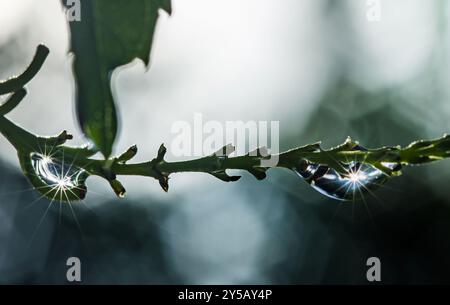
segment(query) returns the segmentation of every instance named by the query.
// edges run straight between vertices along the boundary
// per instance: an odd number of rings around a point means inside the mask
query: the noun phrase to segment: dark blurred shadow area
[[[312,230],[307,238],[307,246],[299,248],[293,257],[279,266],[274,273],[278,282],[290,283],[295,282],[352,283],[367,283],[365,276],[365,260],[372,256],[379,257],[383,263],[383,283],[448,283],[447,271],[450,266],[447,258],[450,244],[446,233],[450,225],[450,202],[448,196],[436,194],[435,187],[446,189],[448,171],[437,164],[432,164],[428,172],[426,167],[405,168],[402,176],[392,179],[378,190],[366,194],[363,199],[353,202],[337,203],[333,200],[326,199],[311,189],[300,189],[297,194],[291,191],[295,188],[295,182],[290,179],[288,184],[280,182],[290,195],[289,201],[301,217],[300,223]],[[401,107],[395,107],[403,104],[399,91],[404,88],[389,90],[367,91],[345,80],[338,80],[324,96],[300,137],[306,140],[324,139],[327,147],[338,144],[348,135],[371,147],[400,144],[405,145],[413,140],[424,136],[424,127],[420,123],[402,115]],[[442,178],[430,181],[429,176]],[[283,181],[289,178],[282,176]],[[298,261],[293,258],[300,257]],[[295,142],[297,138],[290,141]]]
[[[32,190],[20,173],[7,167],[2,162],[0,176],[2,197],[0,210],[2,222],[1,238],[2,256],[0,267],[0,283],[20,283],[37,284],[66,282],[67,259],[74,256],[80,258],[83,265],[83,283],[108,283],[115,284],[146,283],[150,284],[178,282],[179,278],[166,262],[163,251],[164,243],[159,225],[164,219],[168,209],[160,204],[147,200],[139,202],[121,201],[109,201],[94,209],[82,203],[76,203],[71,207],[66,203],[61,204],[44,199]]]

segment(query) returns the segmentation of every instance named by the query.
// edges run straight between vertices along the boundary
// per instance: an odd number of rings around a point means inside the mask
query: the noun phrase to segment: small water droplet
[[[28,160],[22,160],[22,166],[26,175],[35,188],[37,190],[45,196],[53,200],[62,201],[74,201],[84,199],[87,191],[85,181],[89,175],[85,170],[75,166],[71,163],[64,162],[57,158],[38,153],[31,153]]]
[[[327,166],[309,162],[303,158],[293,170],[302,178],[316,190],[324,195],[334,199],[344,201],[353,200],[362,196],[366,193],[378,188],[386,182],[389,176],[376,168],[368,164],[353,161],[346,163],[341,163],[343,169],[346,174],[341,174],[332,168]]]

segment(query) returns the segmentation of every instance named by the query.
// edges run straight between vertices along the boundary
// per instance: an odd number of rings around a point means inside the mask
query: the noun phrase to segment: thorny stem
[[[64,142],[72,137],[65,132],[56,137],[45,138],[36,136],[14,124],[4,117],[0,117],[0,130],[21,153],[29,153],[42,151],[44,146],[57,158],[63,155],[66,162],[86,170],[89,174],[103,177],[111,183],[118,184],[114,191],[123,195],[124,189],[116,179],[116,176],[128,175],[152,177],[158,180],[165,191],[168,191],[168,179],[170,174],[188,172],[201,172],[210,174],[224,181],[236,181],[241,177],[228,175],[225,171],[233,169],[248,171],[258,179],[265,179],[267,169],[278,167],[292,169],[299,165],[300,160],[307,160],[311,162],[329,166],[339,172],[345,174],[341,165],[350,161],[356,161],[372,165],[390,176],[399,175],[401,166],[387,166],[387,164],[402,165],[411,165],[422,164],[450,157],[450,136],[446,135],[436,140],[414,142],[404,148],[396,147],[383,147],[378,149],[364,150],[355,150],[359,143],[348,139],[341,145],[328,150],[322,149],[318,143],[297,148],[278,154],[279,160],[277,164],[263,166],[260,162],[271,157],[262,150],[242,156],[230,157],[226,154],[233,151],[232,145],[224,148],[225,155],[220,152],[197,159],[175,162],[168,162],[163,159],[167,149],[162,145],[156,158],[148,162],[136,163],[126,163],[129,159],[121,159],[120,156],[107,160],[99,160],[90,158],[96,152],[85,147],[73,147],[65,146]],[[131,147],[133,152],[132,157],[136,154],[137,148]]]
[[[174,162],[168,162],[163,159],[167,149],[162,144],[155,159],[147,162],[130,164],[126,163],[135,156],[137,152],[136,146],[130,147],[123,155],[105,160],[100,160],[91,158],[98,151],[88,147],[70,147],[63,144],[73,137],[65,131],[55,137],[39,137],[18,126],[3,116],[8,113],[22,100],[26,93],[22,87],[37,73],[48,53],[48,49],[43,46],[39,46],[33,61],[23,74],[0,84],[0,95],[13,92],[7,101],[0,106],[0,131],[11,143],[22,157],[29,157],[32,152],[50,152],[54,158],[64,158],[65,162],[83,169],[91,175],[96,175],[108,180],[117,195],[123,197],[125,190],[116,177],[122,175],[130,175],[151,177],[157,179],[164,190],[168,190],[169,174],[187,172],[201,172],[210,174],[221,180],[229,182],[238,180],[241,176],[230,176],[225,171],[234,169],[247,171],[260,180],[265,178],[268,169],[277,167],[291,169],[297,168],[302,160],[327,166],[335,170],[339,173],[346,174],[342,164],[354,161],[369,164],[390,176],[399,175],[401,166],[422,164],[450,157],[450,136],[445,135],[437,139],[416,141],[405,147],[383,147],[376,149],[362,149],[357,142],[348,138],[343,144],[327,150],[321,149],[320,142],[292,149],[288,151],[271,155],[263,148],[258,149],[243,156],[229,157],[234,151],[234,146],[228,145],[212,155],[193,160]]]

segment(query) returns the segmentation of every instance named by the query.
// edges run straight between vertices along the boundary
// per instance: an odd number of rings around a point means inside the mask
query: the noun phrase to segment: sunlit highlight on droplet
[[[77,167],[72,164],[68,164],[58,159],[44,154],[36,153],[31,153],[31,165],[37,177],[46,185],[51,189],[55,190],[57,193],[61,193],[63,199],[65,199],[69,191],[72,194],[79,193],[83,194],[85,190],[84,182],[87,176],[86,170]]]

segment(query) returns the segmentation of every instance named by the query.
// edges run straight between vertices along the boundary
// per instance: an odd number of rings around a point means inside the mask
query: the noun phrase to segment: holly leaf
[[[130,62],[136,58],[140,59],[148,66],[153,38],[160,8],[171,14],[171,0],[90,0],[70,1],[62,0],[63,5],[68,9],[68,16],[74,10],[78,9],[79,19],[69,22],[71,36],[70,41],[70,52],[74,55],[73,70],[76,83],[76,110],[80,126],[87,137],[93,142],[106,158],[110,157],[117,134],[118,124],[117,110],[111,88],[111,75],[116,68]]]

